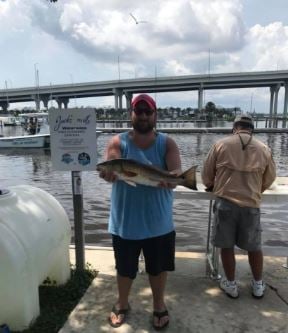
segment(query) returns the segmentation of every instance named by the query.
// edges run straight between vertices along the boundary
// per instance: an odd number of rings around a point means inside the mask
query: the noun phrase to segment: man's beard
[[[150,121],[143,121],[135,120],[131,122],[134,129],[135,130],[141,134],[146,134],[152,131],[153,131],[154,127],[155,127],[155,123]]]

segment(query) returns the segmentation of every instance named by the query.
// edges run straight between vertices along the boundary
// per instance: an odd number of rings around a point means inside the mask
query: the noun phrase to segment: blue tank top
[[[173,191],[171,190],[142,185],[132,186],[118,179],[112,186],[110,215],[108,231],[113,234],[125,239],[136,240],[144,239],[163,235],[174,230],[172,211],[173,207]],[[136,146],[130,138],[128,132],[120,134],[121,157],[136,160],[142,163],[153,165],[167,170],[165,161],[166,147],[166,135],[162,133],[158,133],[154,142],[151,146],[146,149],[141,149]]]

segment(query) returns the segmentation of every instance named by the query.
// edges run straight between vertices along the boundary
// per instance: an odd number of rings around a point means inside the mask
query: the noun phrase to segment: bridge
[[[0,105],[6,112],[10,102],[11,103],[35,101],[37,109],[40,109],[41,100],[47,109],[49,100],[55,100],[58,104],[59,109],[63,106],[67,109],[70,98],[82,98],[102,96],[114,96],[116,109],[123,109],[123,95],[126,99],[126,108],[130,107],[133,94],[140,93],[153,93],[187,91],[198,91],[198,108],[200,111],[203,107],[203,91],[208,90],[252,88],[266,87],[270,89],[270,117],[276,116],[278,108],[278,94],[281,87],[284,87],[285,91],[283,110],[283,114],[285,118],[287,117],[288,97],[288,71],[281,71],[249,72],[196,75],[128,79],[109,81],[102,81],[44,86],[4,89],[0,90]]]

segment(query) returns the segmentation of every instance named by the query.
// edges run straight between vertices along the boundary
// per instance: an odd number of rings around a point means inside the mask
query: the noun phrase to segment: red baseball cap
[[[132,105],[132,108],[135,108],[138,103],[142,101],[147,103],[150,108],[155,111],[156,111],[157,107],[156,108],[156,103],[152,97],[146,94],[141,94],[133,98],[131,105]]]

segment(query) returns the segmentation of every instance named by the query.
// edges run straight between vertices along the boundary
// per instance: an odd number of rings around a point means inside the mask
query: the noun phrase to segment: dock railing
[[[213,279],[219,280],[222,277],[219,273],[219,257],[220,249],[215,247],[211,243],[211,231],[213,227],[213,203],[215,196],[210,192],[206,192],[204,188],[203,184],[198,184],[198,191],[193,191],[179,185],[174,191],[174,195],[175,199],[202,200],[209,200],[208,223],[207,232],[206,255],[206,275]],[[262,200],[262,204],[268,203],[271,204],[288,203],[288,184],[279,184],[271,187],[271,189],[267,190],[263,193]],[[287,252],[286,264],[282,265],[283,267],[288,269],[288,254]]]

